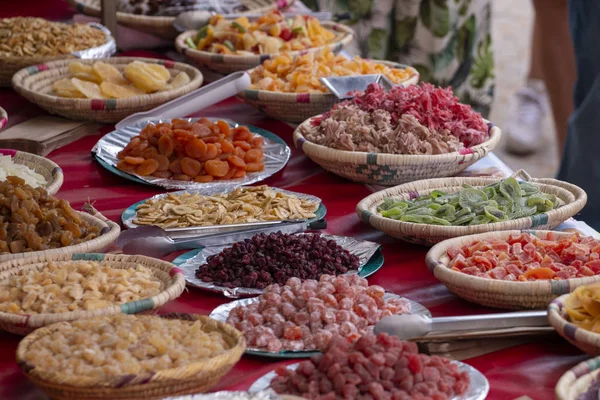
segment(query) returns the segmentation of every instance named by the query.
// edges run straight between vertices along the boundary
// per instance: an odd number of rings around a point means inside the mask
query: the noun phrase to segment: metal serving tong
[[[283,221],[265,226],[254,226],[248,229],[190,238],[173,240],[164,229],[156,226],[146,226],[129,229],[121,233],[115,244],[122,248],[124,254],[138,254],[158,258],[178,250],[202,248],[212,246],[227,246],[261,233],[267,234],[280,231],[284,233],[296,233],[308,230],[317,230],[326,228],[326,223],[323,219],[315,222],[300,221]]]
[[[526,311],[506,313],[464,316],[460,316],[433,318],[423,315],[413,315],[409,314],[395,315],[383,318],[376,324],[374,329],[375,333],[387,333],[405,340],[411,340],[443,333],[448,339],[454,331],[458,336],[467,332],[484,331],[488,332],[513,328],[524,328],[545,327],[549,326],[546,310],[540,311]]]
[[[324,77],[319,80],[326,86],[331,93],[341,100],[349,99],[354,97],[353,92],[357,91],[364,92],[370,84],[377,83],[381,85],[387,93],[394,85],[388,78],[381,74],[367,74],[369,75],[346,76]]]

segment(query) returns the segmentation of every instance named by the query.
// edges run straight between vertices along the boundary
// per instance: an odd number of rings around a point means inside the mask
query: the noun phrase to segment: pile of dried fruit
[[[342,337],[337,337],[332,340],[324,353],[315,356],[308,361],[301,362],[296,370],[290,370],[285,365],[275,369],[278,376],[273,379],[270,386],[278,393],[296,395],[310,399],[339,399],[422,400],[446,400],[457,397],[466,392],[470,384],[468,372],[459,370],[458,365],[446,358],[419,354],[416,343],[404,342],[397,338],[383,333],[378,335],[368,334],[360,338],[355,344],[351,344]]]
[[[163,65],[138,61],[131,62],[124,69],[124,75],[112,64],[99,61],[91,65],[75,62],[69,63],[69,70],[73,77],[61,79],[53,83],[53,90],[58,96],[72,98],[80,98],[99,99],[114,98],[119,99],[175,89],[190,82],[190,78],[185,72],[181,72],[171,79],[171,73]]]
[[[284,285],[289,278],[296,277],[302,279],[318,279],[323,275],[334,275],[343,274],[349,271],[358,269],[360,263],[358,257],[340,246],[333,240],[329,240],[318,234],[309,233],[303,234],[284,234],[277,232],[269,234],[259,234],[226,248],[221,253],[207,257],[207,263],[200,266],[196,272],[196,277],[204,281],[231,288],[240,287],[262,289],[273,283]]]
[[[49,21],[39,18],[17,17],[0,19],[0,57],[47,56],[57,56],[102,45],[106,42],[106,35],[100,30],[85,24],[67,24]]]
[[[316,217],[314,213],[318,208],[318,203],[303,199],[278,191],[264,185],[255,187],[239,187],[228,193],[209,196],[186,192],[180,194],[170,193],[163,197],[148,199],[137,207],[133,222],[138,225],[155,225],[166,229],[196,226],[203,226],[246,223],[261,221],[310,219]]]
[[[100,233],[100,228],[90,224],[74,211],[66,200],[60,200],[50,195],[42,188],[33,188],[25,184],[21,178],[9,176],[6,181],[0,182],[0,254],[7,253],[19,253],[57,248],[81,243],[98,237]]]
[[[244,333],[249,347],[259,348],[272,352],[284,350],[317,350],[325,348],[335,335],[341,335],[347,341],[353,342],[365,333],[372,331],[373,326],[383,317],[410,312],[410,305],[406,299],[400,298],[384,299],[385,290],[377,285],[368,286],[367,280],[354,274],[341,276],[322,275],[318,282],[314,280],[302,281],[298,278],[290,278],[283,287],[276,284],[266,288],[256,301],[246,306],[239,306],[231,310],[226,322]]]
[[[130,173],[146,176],[184,181],[209,182],[216,180],[226,180],[244,177],[248,173],[264,170],[263,137],[253,135],[245,125],[231,128],[227,122],[220,120],[214,123],[204,117],[193,123],[186,120],[175,119],[170,123],[148,124],[139,135],[131,139],[127,146],[117,154],[119,161],[117,168]]]

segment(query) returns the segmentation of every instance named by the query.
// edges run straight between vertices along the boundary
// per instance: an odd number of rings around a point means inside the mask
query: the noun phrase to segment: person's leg
[[[586,191],[588,198],[587,205],[578,217],[597,230],[600,230],[600,159],[598,155],[600,148],[600,56],[597,43],[600,33],[600,0],[585,1],[577,0],[569,0],[569,19],[575,57],[577,78],[574,89],[574,104],[575,110],[568,121],[568,132],[564,154],[558,178],[577,185]]]

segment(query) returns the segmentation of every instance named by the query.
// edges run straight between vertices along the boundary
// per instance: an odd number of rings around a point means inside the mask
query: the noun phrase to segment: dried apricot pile
[[[131,139],[127,146],[118,155],[117,168],[137,175],[185,181],[208,182],[215,180],[226,180],[244,177],[248,173],[262,171],[264,167],[263,138],[252,134],[246,126],[230,127],[228,123],[222,120],[212,122],[204,117],[193,123],[186,120],[175,119],[170,123],[148,124],[139,135]]]

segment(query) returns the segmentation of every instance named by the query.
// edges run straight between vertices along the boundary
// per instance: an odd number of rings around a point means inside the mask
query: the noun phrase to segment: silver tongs
[[[382,86],[386,92],[395,86],[386,76],[380,74],[367,74],[369,75],[345,76],[340,76],[324,77],[319,79],[327,89],[339,99],[342,100],[349,99],[354,97],[354,92],[364,92],[370,84],[376,83]]]

